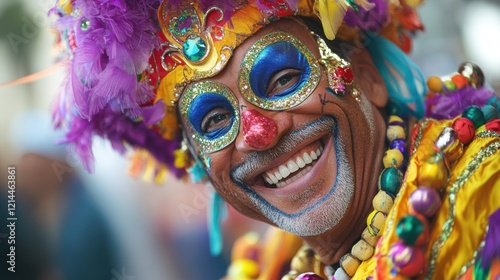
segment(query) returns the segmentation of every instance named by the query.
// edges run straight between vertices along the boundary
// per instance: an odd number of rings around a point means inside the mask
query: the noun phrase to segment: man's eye
[[[226,109],[222,108],[218,108],[211,110],[203,119],[201,125],[201,132],[205,134],[205,133],[209,133],[230,125],[231,112]]]
[[[299,80],[301,72],[296,69],[286,69],[278,72],[271,78],[267,88],[267,97],[271,97],[275,95],[279,95],[281,93],[294,86]]]

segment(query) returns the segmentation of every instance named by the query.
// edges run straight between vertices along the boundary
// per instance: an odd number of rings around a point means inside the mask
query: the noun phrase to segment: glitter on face
[[[199,154],[205,154],[212,153],[220,150],[226,147],[234,141],[238,135],[240,122],[240,116],[238,108],[238,103],[233,93],[223,84],[211,81],[203,81],[192,84],[185,92],[180,101],[180,113],[182,118],[194,140],[198,143],[200,149]],[[222,108],[230,112],[231,122],[225,127],[220,129],[214,133],[203,133],[200,129],[200,121],[212,110]],[[199,103],[203,105],[198,106],[194,106]],[[203,100],[198,102],[198,98]]]
[[[249,102],[263,109],[270,110],[283,110],[292,108],[302,103],[316,88],[320,80],[320,69],[319,64],[311,51],[298,39],[289,33],[283,32],[272,32],[261,38],[250,48],[242,61],[238,84],[240,90],[245,99]],[[298,50],[300,56],[304,56],[307,61],[309,69],[306,71],[310,73],[303,74],[305,81],[291,94],[277,98],[267,98],[258,95],[252,87],[251,75],[253,70],[254,65],[258,59],[260,54],[266,51],[266,49],[274,44],[283,42],[288,43]]]
[[[244,140],[247,144],[253,148],[258,149],[263,149],[269,146],[275,138],[277,134],[277,126],[274,120],[268,117],[267,117],[255,110],[247,110],[242,113],[243,130]]]

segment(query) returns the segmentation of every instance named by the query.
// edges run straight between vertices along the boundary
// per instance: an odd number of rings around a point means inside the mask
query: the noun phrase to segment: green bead
[[[90,20],[86,19],[83,19],[81,22],[80,27],[82,31],[85,31],[89,29],[90,27]]]
[[[485,117],[483,113],[479,107],[475,106],[468,106],[470,107],[466,108],[462,114],[462,117],[464,117],[472,121],[475,127],[475,129],[477,129],[486,123],[485,118]]]
[[[444,86],[445,86],[447,90],[452,92],[456,90],[457,88],[457,87],[453,81],[449,80],[444,82]]]
[[[397,168],[393,167],[390,167],[383,170],[379,178],[379,188],[393,196],[396,196],[399,191],[400,186],[403,179],[403,174]]]
[[[486,105],[482,107],[481,110],[482,111],[486,122],[488,122],[496,118],[497,112],[496,108],[491,105]]]
[[[407,215],[400,220],[397,225],[396,229],[396,233],[401,240],[402,240],[404,244],[411,246],[415,245],[418,238],[423,231],[424,227],[423,223],[415,216],[411,215]]]
[[[200,37],[195,35],[193,36],[192,36],[186,40],[183,46],[183,50],[185,57],[191,61],[195,62],[199,61],[203,58],[204,58],[207,52],[207,47],[206,42]]]

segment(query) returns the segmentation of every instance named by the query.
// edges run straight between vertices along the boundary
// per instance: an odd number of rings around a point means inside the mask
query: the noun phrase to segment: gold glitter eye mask
[[[285,110],[296,106],[303,102],[314,90],[318,84],[320,79],[320,69],[317,61],[313,54],[299,39],[288,33],[279,31],[267,34],[252,45],[242,61],[238,84],[242,94],[247,101],[263,109],[270,110]]]
[[[240,116],[238,108],[238,103],[234,95],[229,88],[222,84],[212,81],[202,81],[193,84],[186,90],[180,101],[181,116],[186,124],[193,138],[198,144],[202,153],[212,153],[220,150],[226,147],[234,141],[239,132]]]

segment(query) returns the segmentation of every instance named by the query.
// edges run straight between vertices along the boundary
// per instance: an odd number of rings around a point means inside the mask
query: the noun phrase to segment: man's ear
[[[366,49],[355,49],[352,54],[351,65],[353,69],[356,84],[365,96],[378,108],[383,108],[387,105],[388,97],[387,89],[383,79],[374,63],[368,50]]]

